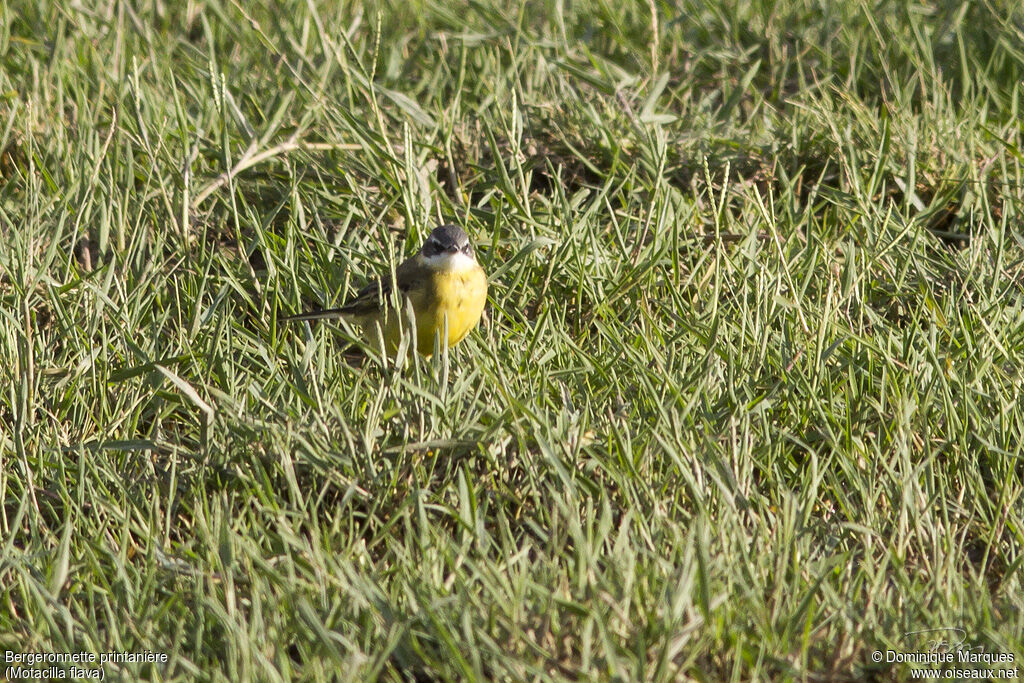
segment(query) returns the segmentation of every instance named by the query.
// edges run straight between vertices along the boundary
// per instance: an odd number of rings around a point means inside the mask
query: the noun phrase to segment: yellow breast
[[[487,278],[482,268],[474,263],[472,268],[430,272],[424,287],[408,293],[409,300],[412,305],[416,320],[416,346],[419,353],[430,356],[433,352],[435,335],[439,337],[441,344],[450,347],[462,341],[479,322],[486,302],[487,288]],[[400,339],[401,332],[397,325],[389,325],[385,335],[389,346],[396,347]]]

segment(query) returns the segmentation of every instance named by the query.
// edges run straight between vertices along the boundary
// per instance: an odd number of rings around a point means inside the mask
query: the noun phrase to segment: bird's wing
[[[392,281],[390,277],[373,281],[358,291],[354,297],[338,308],[319,310],[286,317],[281,319],[288,321],[297,321],[319,319],[323,318],[356,317],[374,314],[381,310],[382,306],[386,306],[392,290]],[[409,289],[410,277],[417,269],[414,258],[409,258],[397,268],[395,273],[399,291],[404,293]]]
[[[373,281],[358,291],[355,296],[338,309],[345,315],[363,315],[375,313],[381,309],[382,303],[386,304],[388,298],[392,290],[392,284],[389,278]]]

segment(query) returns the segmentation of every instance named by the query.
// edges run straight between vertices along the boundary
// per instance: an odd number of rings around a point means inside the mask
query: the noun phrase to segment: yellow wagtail
[[[381,330],[386,345],[392,352],[398,348],[402,333],[404,311],[411,306],[416,332],[416,348],[421,354],[429,355],[433,353],[435,334],[439,339],[441,347],[452,346],[463,340],[479,321],[486,301],[487,276],[477,261],[469,238],[462,229],[453,225],[442,225],[433,230],[419,251],[396,268],[394,281],[389,277],[383,277],[360,290],[352,300],[337,308],[310,312],[282,318],[287,321],[296,321],[344,317],[361,327],[369,343],[377,338],[377,326]],[[395,311],[392,301],[393,284],[397,285],[402,311]]]

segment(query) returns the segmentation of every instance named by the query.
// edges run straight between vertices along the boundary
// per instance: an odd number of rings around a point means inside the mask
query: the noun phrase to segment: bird
[[[398,349],[402,336],[402,329],[409,326],[405,312],[411,308],[415,326],[415,348],[426,357],[432,355],[437,337],[441,348],[454,346],[463,340],[479,322],[485,306],[488,286],[486,273],[477,260],[471,241],[465,232],[456,225],[447,224],[434,228],[417,253],[395,268],[394,278],[386,276],[372,282],[357,292],[354,298],[337,308],[313,311],[285,317],[283,321],[303,321],[328,318],[345,318],[362,328],[365,338],[371,342],[379,338],[376,329],[380,329],[387,349],[393,353]],[[393,294],[396,288],[399,294],[397,299],[402,311],[395,311]]]

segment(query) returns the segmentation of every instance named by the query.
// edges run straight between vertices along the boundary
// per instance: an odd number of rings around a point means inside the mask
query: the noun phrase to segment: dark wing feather
[[[384,279],[371,282],[356,293],[355,297],[348,301],[341,307],[337,309],[346,315],[364,315],[374,313],[381,309],[381,303],[386,301],[392,290],[390,279]]]
[[[387,303],[392,291],[392,283],[391,278],[373,281],[358,291],[355,296],[340,307],[309,312],[281,318],[285,321],[299,321],[326,318],[337,318],[349,316],[358,317],[377,313]],[[408,275],[415,267],[415,259],[409,258],[396,269],[396,276],[399,290],[404,293],[408,288]]]

